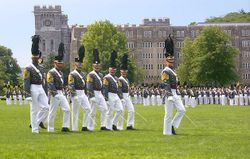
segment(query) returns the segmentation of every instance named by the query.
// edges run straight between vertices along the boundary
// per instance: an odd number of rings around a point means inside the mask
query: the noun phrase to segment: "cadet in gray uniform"
[[[61,106],[64,113],[63,116],[63,122],[61,131],[64,132],[68,132],[70,127],[70,107],[68,102],[67,99],[63,93],[63,83],[64,83],[63,79],[63,75],[61,71],[63,64],[64,44],[62,43],[60,43],[58,51],[58,56],[55,57],[54,64],[54,68],[49,71],[47,75],[48,90],[50,95],[50,106],[48,120],[48,132],[54,132],[54,122],[56,115],[57,108],[59,105]]]
[[[89,104],[88,98],[85,93],[86,84],[85,79],[85,74],[81,71],[82,67],[82,64],[84,56],[85,49],[83,45],[79,48],[78,55],[79,53],[79,58],[75,58],[75,69],[69,74],[68,79],[69,91],[71,95],[72,105],[72,130],[74,131],[78,131],[78,123],[79,109],[81,105],[84,110],[85,114],[83,116],[82,131],[88,131],[87,127],[89,122],[91,109],[90,102]]]
[[[121,71],[121,76],[119,78],[119,84],[121,84],[121,90],[123,98],[122,105],[123,103],[123,109],[127,108],[128,112],[127,123],[127,130],[135,130],[134,127],[134,107],[129,94],[129,80],[127,78],[128,68],[127,66],[128,56],[129,55],[125,54],[124,55],[122,58],[122,63],[120,73]],[[123,119],[124,113],[122,113],[122,118],[120,118],[118,125],[118,129],[122,130],[123,128]]]
[[[109,129],[118,130],[117,128],[117,124],[123,112],[123,108],[122,104],[121,99],[123,99],[120,87],[122,85],[118,83],[118,79],[115,75],[116,71],[116,65],[115,61],[117,57],[117,54],[114,50],[111,54],[109,69],[109,74],[106,75],[103,80],[103,92],[106,102],[107,100],[108,106],[107,118],[106,127]],[[115,109],[116,113],[114,117],[113,116],[114,111]]]
[[[39,43],[40,39],[39,35],[34,35],[32,38],[32,50],[31,48],[32,54],[32,63],[24,69],[24,77],[23,75],[24,81],[24,88],[26,100],[32,100],[32,102],[30,105],[30,117],[31,123],[30,127],[32,128],[32,132],[35,133],[39,133],[38,125],[39,125],[44,128],[42,121],[44,121],[47,117],[49,108],[47,95],[46,95],[42,85],[43,81],[43,72],[42,68],[38,65],[38,60],[41,55],[41,53],[39,50]]]
[[[176,90],[177,88],[177,76],[174,70],[173,71],[174,61],[174,46],[171,36],[169,35],[165,42],[165,46],[164,50],[166,50],[165,54],[166,60],[166,65],[167,65],[164,69],[161,74],[162,86],[164,90],[165,88],[166,93],[165,104],[165,112],[164,123],[163,134],[166,135],[174,135],[176,134],[174,128],[178,128],[183,117],[185,112],[185,109],[181,99],[177,94]],[[172,117],[173,109],[174,105],[177,110],[175,117],[172,120]]]
[[[93,70],[87,76],[87,92],[90,102],[92,109],[91,107],[91,112],[90,116],[91,120],[90,119],[88,129],[92,131],[94,130],[95,126],[96,107],[97,105],[100,109],[101,113],[101,130],[107,130],[105,121],[106,121],[107,105],[103,95],[101,91],[102,89],[102,80],[103,76],[102,75],[99,71],[100,69],[100,65],[99,54],[98,49],[94,49],[93,52],[93,65],[92,63]]]

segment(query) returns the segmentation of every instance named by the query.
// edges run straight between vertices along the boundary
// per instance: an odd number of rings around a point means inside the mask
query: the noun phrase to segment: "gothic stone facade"
[[[160,82],[160,73],[164,67],[164,57],[163,52],[164,42],[169,33],[174,35],[176,63],[177,67],[181,62],[181,53],[180,51],[183,46],[183,42],[186,37],[194,38],[198,35],[200,30],[205,26],[216,25],[223,27],[224,31],[231,36],[231,43],[229,44],[239,49],[240,54],[235,58],[237,72],[241,78],[241,82],[245,84],[250,84],[250,22],[238,23],[198,23],[197,25],[181,26],[174,26],[170,25],[170,20],[167,18],[160,19],[144,19],[142,24],[138,25],[119,25],[117,26],[120,31],[125,33],[128,42],[127,47],[133,50],[133,55],[136,61],[137,65],[145,70],[145,77],[143,83],[151,83]],[[42,51],[46,57],[50,53],[55,53],[58,46],[61,41],[65,43],[67,56],[66,60],[69,60],[72,65],[75,57],[77,57],[77,51],[80,45],[80,38],[87,30],[87,26],[79,25],[74,25],[69,27],[67,22],[68,20],[67,16],[62,14],[61,8],[60,6],[50,7],[44,7],[34,6],[36,33],[42,36]]]

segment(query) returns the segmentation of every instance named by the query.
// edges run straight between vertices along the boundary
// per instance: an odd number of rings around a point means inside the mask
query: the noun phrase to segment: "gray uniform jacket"
[[[71,96],[75,96],[76,94],[76,90],[85,90],[86,86],[86,78],[85,80],[86,74],[80,71],[78,71],[78,73],[76,71],[78,70],[75,70],[71,72],[70,73],[68,77],[68,84],[71,95]],[[79,73],[79,76],[78,74]]]
[[[166,90],[167,94],[165,95],[169,96],[173,96],[172,91],[171,93],[171,89],[177,89],[177,77],[175,72],[171,68],[167,67],[162,71],[161,75],[162,85],[161,83],[162,88]]]
[[[101,91],[102,89],[102,81],[103,75],[100,73],[95,71],[91,71],[87,76],[87,93],[89,97],[90,98],[94,97],[94,91]]]
[[[63,76],[62,72],[58,70],[56,72],[55,68],[54,68],[50,70],[47,75],[48,90],[50,95],[55,96],[57,93],[58,95],[57,90],[63,90]]]

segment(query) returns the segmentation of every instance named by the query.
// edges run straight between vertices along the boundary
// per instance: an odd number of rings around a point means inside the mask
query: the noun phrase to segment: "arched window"
[[[42,40],[42,49],[45,53],[46,47],[46,45],[45,40]]]
[[[50,45],[50,51],[53,52],[54,50],[54,42],[52,38]]]

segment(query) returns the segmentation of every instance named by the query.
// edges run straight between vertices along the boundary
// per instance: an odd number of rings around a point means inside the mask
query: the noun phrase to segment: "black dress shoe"
[[[117,125],[112,125],[112,129],[115,131],[119,131],[116,126]]]
[[[173,135],[177,135],[173,126],[172,127],[172,133]]]
[[[64,127],[60,130],[63,132],[70,132],[69,128],[65,127]]]
[[[46,128],[43,123],[44,122],[40,122],[39,126],[43,129],[47,129]]]
[[[105,127],[101,127],[101,129],[99,130],[110,131],[110,129],[108,129]]]
[[[32,128],[31,124],[30,123],[29,128]]]
[[[86,127],[82,127],[82,131],[88,131],[90,130]]]
[[[135,130],[137,129],[133,128],[133,126],[127,126],[127,130]]]

